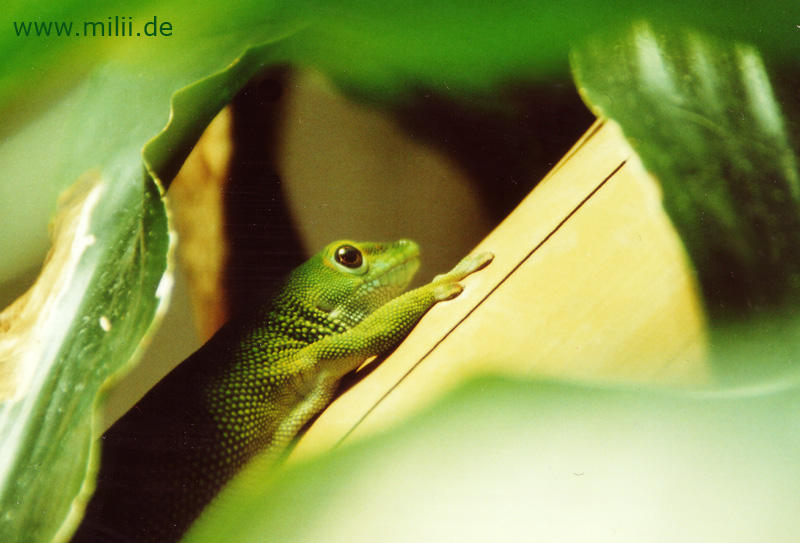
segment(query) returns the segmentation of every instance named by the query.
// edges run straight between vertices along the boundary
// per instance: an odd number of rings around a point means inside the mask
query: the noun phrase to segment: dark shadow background
[[[496,225],[513,210],[592,124],[594,117],[584,105],[570,81],[508,86],[489,99],[458,102],[425,90],[419,90],[411,100],[388,109],[399,129],[457,164],[466,174],[491,225]],[[302,245],[302,230],[311,226],[297,223],[293,217],[282,177],[278,151],[283,125],[283,105],[293,90],[291,70],[281,69],[264,74],[246,86],[233,102],[235,148],[229,185],[225,192],[225,210],[229,218],[227,225],[230,253],[226,282],[233,308],[246,304],[254,291],[272,287],[280,278],[306,258]],[[359,202],[331,202],[344,210]],[[320,172],[320,183],[324,182],[324,175],[337,175],[333,172]],[[448,212],[447,204],[442,202],[442,213]],[[391,178],[377,181],[391,184]]]

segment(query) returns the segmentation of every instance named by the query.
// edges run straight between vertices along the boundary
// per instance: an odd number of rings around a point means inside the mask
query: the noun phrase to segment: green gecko
[[[229,479],[257,454],[281,455],[307,422],[329,404],[342,377],[360,366],[367,359],[395,348],[434,304],[457,296],[463,290],[459,281],[492,262],[491,252],[467,256],[451,272],[435,277],[431,283],[401,295],[419,267],[419,247],[409,239],[392,243],[335,242],[289,274],[282,287],[272,299],[227,323],[201,348],[170,373],[104,435],[97,488],[73,542],[134,543],[177,541]]]

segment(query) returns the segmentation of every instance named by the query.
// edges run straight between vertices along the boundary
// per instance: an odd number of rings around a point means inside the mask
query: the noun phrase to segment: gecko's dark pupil
[[[338,262],[347,267],[352,268],[358,268],[362,263],[362,255],[360,251],[354,247],[349,245],[345,245],[338,248],[336,252],[336,258]]]

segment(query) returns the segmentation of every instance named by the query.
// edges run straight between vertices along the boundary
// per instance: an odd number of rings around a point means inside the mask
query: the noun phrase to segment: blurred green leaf
[[[401,98],[411,92],[430,91],[457,98],[522,81],[538,80],[566,73],[569,47],[589,36],[606,33],[613,36],[633,20],[647,19],[677,28],[690,27],[706,30],[721,37],[743,40],[758,46],[769,58],[793,64],[800,56],[800,41],[793,16],[797,11],[795,3],[781,0],[767,4],[732,5],[728,2],[707,2],[702,5],[686,0],[644,3],[624,0],[609,10],[607,2],[586,0],[569,2],[533,2],[528,0],[480,1],[465,3],[407,1],[372,2],[368,0],[312,1],[291,4],[297,19],[310,22],[305,31],[286,43],[292,63],[309,65],[321,70],[348,91],[374,99]]]
[[[576,76],[584,96],[598,114],[618,121],[647,168],[656,174],[664,189],[664,205],[676,226],[699,273],[709,310],[716,315],[749,306],[766,307],[782,300],[793,285],[790,274],[799,268],[800,258],[794,250],[800,234],[800,176],[780,107],[775,98],[759,54],[751,47],[714,40],[694,32],[658,33],[650,25],[640,24],[615,43],[589,41],[573,54]]]
[[[224,490],[182,542],[186,543],[243,543],[292,542],[509,541],[793,541],[800,537],[800,522],[794,513],[800,472],[796,459],[800,453],[800,420],[796,407],[800,398],[796,387],[759,393],[672,393],[483,379],[466,385],[426,412],[381,437],[375,437],[272,475],[253,465]]]

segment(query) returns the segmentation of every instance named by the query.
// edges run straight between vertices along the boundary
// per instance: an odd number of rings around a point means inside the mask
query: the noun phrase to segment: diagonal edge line
[[[567,153],[546,176],[542,181],[555,175],[569,160],[573,156],[578,153],[606,126],[606,120],[601,120],[601,121],[594,123],[588,132],[582,136],[576,145],[570,149]]]
[[[581,151],[606,125],[607,120],[599,120],[591,126],[589,131],[582,136],[578,141],[556,164],[535,187],[548,181],[557,174],[567,162],[569,162],[570,158]]]
[[[336,443],[332,448],[336,448],[344,442],[352,433],[374,410],[389,394],[393,391],[462,323],[476,311],[479,306],[487,299],[537,251],[561,229],[605,184],[625,166],[627,159],[625,159],[609,174],[573,209],[530,251],[485,295],[460,319],[415,363],[402,375],[400,379],[396,382],[368,409]]]

